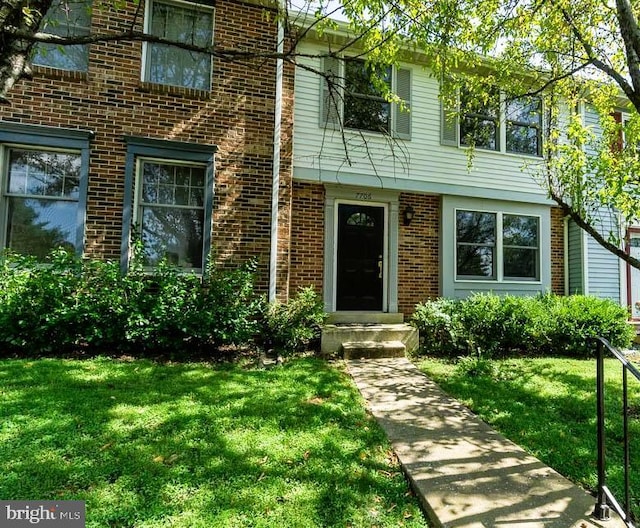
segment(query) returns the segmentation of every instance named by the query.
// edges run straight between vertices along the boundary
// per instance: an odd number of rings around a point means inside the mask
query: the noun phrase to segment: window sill
[[[526,284],[537,285],[541,285],[542,281],[539,279],[505,279],[501,280],[495,279],[461,279],[455,278],[454,281],[455,283],[464,284],[462,283],[471,284],[515,284],[522,285]]]
[[[88,71],[70,70],[58,69],[53,67],[34,65],[33,68],[33,74],[36,76],[52,79],[61,79],[73,81],[79,81],[84,82],[88,81]]]
[[[192,99],[208,100],[211,99],[211,91],[183,87],[177,86],[154,83],[145,81],[141,81],[139,85],[139,91],[149,93],[163,94],[167,95],[185,97]]]

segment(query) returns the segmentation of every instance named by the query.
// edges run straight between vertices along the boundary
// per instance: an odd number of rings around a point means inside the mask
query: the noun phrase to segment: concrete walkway
[[[385,430],[406,473],[434,526],[450,528],[591,528],[597,526],[616,528],[625,526],[618,517],[601,523],[590,516],[595,504],[594,498],[493,430],[462,405],[445,394],[405,358],[348,360],[348,368],[371,411]]]

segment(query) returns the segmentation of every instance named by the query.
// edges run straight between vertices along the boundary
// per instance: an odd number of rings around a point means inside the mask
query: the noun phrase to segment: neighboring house
[[[440,86],[420,57],[386,71],[386,80],[410,112],[383,100],[370,80],[363,63],[346,50],[345,58],[308,59],[305,65],[324,72],[349,88],[345,92],[331,90],[325,79],[304,68],[296,69],[295,88],[291,272],[291,287],[311,282],[323,293],[326,311],[335,312],[359,310],[410,313],[417,302],[438,296],[462,297],[478,291],[523,294],[550,291],[565,293],[565,230],[562,215],[536,181],[542,163],[541,152],[542,111],[537,99],[507,101],[497,93],[494,105],[469,106],[462,93],[460,119],[451,119],[439,100]],[[300,49],[310,56],[325,54],[330,42],[336,49],[340,44],[339,35],[307,40]],[[471,165],[468,157],[470,142],[475,145]]]
[[[245,66],[173,47],[135,42],[111,42],[59,49],[55,46],[40,46],[34,58],[34,77],[17,84],[9,94],[10,104],[0,107],[0,244],[18,251],[41,256],[60,244],[87,256],[116,260],[128,265],[133,241],[141,238],[146,265],[153,266],[162,257],[184,269],[201,272],[211,251],[221,265],[236,265],[256,256],[259,263],[258,287],[266,291],[269,281],[269,262],[274,253],[271,245],[274,156],[283,156],[277,176],[284,198],[280,208],[286,212],[286,190],[289,185],[291,138],[291,104],[284,104],[281,124],[276,121],[276,99],[291,101],[293,74],[284,70],[281,93],[276,94],[276,63],[259,59]],[[198,1],[150,0],[139,6],[133,3],[102,3],[90,11],[90,2],[56,3],[48,15],[49,30],[61,34],[111,33],[135,29],[204,46],[214,42],[233,49],[272,53],[277,45],[277,27],[270,4],[237,0]],[[283,140],[274,148],[276,124]],[[287,259],[284,255],[282,268],[285,279]]]

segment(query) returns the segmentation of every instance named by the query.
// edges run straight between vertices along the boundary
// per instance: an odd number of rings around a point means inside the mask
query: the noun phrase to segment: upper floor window
[[[340,59],[333,57],[327,57],[322,60],[325,76],[322,80],[320,108],[320,127],[333,127],[388,134],[404,139],[411,139],[411,70],[403,68],[387,67],[378,72],[379,80],[374,82],[374,68],[361,59]],[[391,103],[385,99],[383,86],[385,83],[403,104]]]
[[[344,127],[379,132],[389,132],[391,119],[391,105],[385,99],[379,86],[373,82],[373,73],[371,67],[362,60],[351,60],[345,62],[345,75],[346,87],[344,97]],[[391,88],[391,68],[387,66],[382,73],[381,81]]]
[[[531,281],[540,279],[539,233],[539,217],[497,212],[489,212],[458,210],[456,214],[456,279],[473,280],[508,280]]]
[[[45,32],[65,37],[75,37],[90,34],[91,16],[91,0],[54,0],[42,23],[41,30]],[[87,44],[61,46],[56,44],[40,43],[36,46],[32,62],[36,65],[71,71],[88,71],[88,62],[89,48]]]
[[[472,146],[478,148],[493,150],[499,150],[499,95],[496,93],[491,94],[487,101],[479,101],[463,91],[461,99],[460,141],[461,145]]]
[[[209,53],[181,49],[175,46],[164,44],[146,43],[145,50],[144,81],[155,83],[210,91],[211,85],[212,61]],[[149,4],[147,16],[147,32],[158,37],[203,48],[211,46],[213,39],[213,8],[184,2],[166,2],[155,0]]]
[[[541,155],[541,135],[542,123],[541,102],[540,98],[534,97],[524,97],[507,101],[505,106],[506,136],[506,148],[507,152],[535,155]]]
[[[488,94],[488,99],[480,99],[463,90],[458,97],[449,97],[441,99],[441,144],[455,147],[464,146],[509,153],[537,156],[542,156],[542,100],[538,97],[503,98],[501,102],[501,95],[498,91]]]

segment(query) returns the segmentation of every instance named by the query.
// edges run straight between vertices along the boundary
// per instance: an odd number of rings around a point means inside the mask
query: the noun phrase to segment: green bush
[[[413,315],[412,322],[419,330],[420,340],[420,348],[423,353],[448,356],[455,356],[459,354],[461,349],[466,348],[465,333],[460,321],[458,306],[460,301],[443,298],[418,304]]]
[[[454,301],[440,299],[419,304],[413,316],[412,323],[421,331],[421,353],[454,356],[480,353],[493,357],[524,354],[528,355],[559,354],[577,357],[590,357],[594,351],[592,339],[598,335],[606,338],[615,346],[623,348],[630,346],[633,336],[633,330],[629,324],[627,310],[613,301],[586,296],[558,296],[551,294],[540,295],[535,297],[501,296],[490,294],[476,294],[464,300]]]
[[[296,296],[285,303],[277,301],[263,305],[259,342],[264,350],[271,351],[281,354],[289,354],[302,352],[308,349],[314,340],[319,339],[321,327],[326,317],[321,299],[312,287],[307,287],[299,291]]]
[[[203,279],[196,275],[181,272],[165,263],[160,264],[152,273],[145,272],[135,259],[128,274],[122,274],[117,263],[81,259],[63,250],[55,250],[41,264],[30,257],[8,254],[0,261],[0,346],[5,352],[24,353],[63,353],[80,346],[140,353],[155,351],[169,351],[173,354],[189,353],[202,346],[211,348],[229,344],[247,344],[256,332],[259,300],[253,289],[255,263],[233,270],[218,270],[210,265]]]

